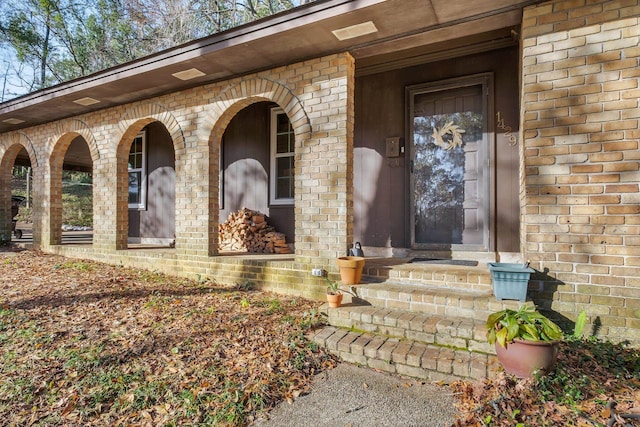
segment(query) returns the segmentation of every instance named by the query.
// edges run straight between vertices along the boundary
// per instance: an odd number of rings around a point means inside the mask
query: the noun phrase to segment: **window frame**
[[[140,172],[141,177],[140,182],[140,188],[139,192],[140,198],[140,203],[127,203],[130,210],[145,210],[147,202],[147,173],[146,175],[147,163],[146,155],[147,147],[147,131],[144,129],[137,134],[131,144],[128,156],[131,156],[131,149],[134,145],[134,143],[137,138],[141,138],[142,155],[141,166],[140,168],[129,168],[129,158],[127,158],[128,170],[128,177],[133,172]],[[128,187],[128,196],[129,194],[129,185]]]
[[[271,109],[270,132],[270,145],[271,149],[270,158],[270,205],[294,205],[294,201],[295,194],[294,190],[295,182],[295,171],[291,177],[292,181],[292,190],[294,197],[282,198],[276,198],[277,192],[277,159],[282,158],[293,158],[295,169],[295,137],[292,125],[288,117],[283,109],[279,107],[275,107]],[[277,138],[278,134],[277,125],[278,116],[282,114],[286,116],[289,123],[289,129],[287,133],[289,134],[292,142],[289,152],[283,153],[277,153]]]
[[[219,209],[224,209],[225,196],[224,192],[225,192],[225,153],[226,147],[224,134],[221,139],[219,154],[219,200]]]

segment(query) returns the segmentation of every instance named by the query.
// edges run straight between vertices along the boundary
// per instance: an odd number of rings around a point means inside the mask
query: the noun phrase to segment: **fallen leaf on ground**
[[[178,278],[153,272],[25,251],[9,257],[0,256],[0,415],[3,425],[28,425],[36,419],[39,425],[58,426],[162,425],[168,422],[178,425],[242,425],[286,399],[293,400],[306,390],[313,376],[336,365],[336,359],[310,341],[305,335],[324,322],[316,309],[319,303],[303,299]]]

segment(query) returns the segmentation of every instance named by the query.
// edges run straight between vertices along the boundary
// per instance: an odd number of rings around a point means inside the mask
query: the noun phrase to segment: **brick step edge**
[[[495,354],[494,346],[488,343],[486,337],[485,322],[466,318],[432,315],[407,311],[387,309],[373,306],[343,306],[339,308],[328,308],[327,312],[329,324],[334,327],[350,329],[365,333],[382,335],[400,339],[404,339],[433,345],[464,349],[469,352],[477,352],[489,354]]]
[[[486,292],[490,293],[494,290],[491,282],[487,283],[481,282],[457,280],[439,280],[417,277],[386,277],[364,276],[363,274],[361,285],[381,285],[404,286],[413,286],[431,288],[435,289],[456,290],[467,292],[471,291],[476,292]]]
[[[496,299],[491,291],[476,292],[462,291],[452,288],[436,288],[427,286],[403,285],[384,283],[382,284],[365,284],[354,286],[352,290],[362,302],[375,306],[408,311],[470,318],[485,321],[489,314],[506,308],[517,309],[526,302]]]
[[[363,272],[363,278],[364,282],[377,283],[383,282],[405,284],[419,284],[440,287],[458,287],[462,289],[488,290],[492,290],[492,283],[491,274],[488,268],[476,266],[472,267],[468,267],[440,265],[434,265],[428,266],[416,264],[403,264],[384,268],[375,265],[367,266],[366,264]]]
[[[500,367],[495,356],[482,353],[473,352],[417,342],[412,340],[404,340],[367,333],[349,331],[332,326],[327,326],[320,330],[311,337],[312,341],[325,348],[345,361],[383,371],[433,382],[438,381],[448,383],[459,379],[470,380],[479,379],[488,377],[493,378]]]

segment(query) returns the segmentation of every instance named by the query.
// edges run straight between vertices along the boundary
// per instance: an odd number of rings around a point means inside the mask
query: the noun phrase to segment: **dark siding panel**
[[[355,95],[356,99],[354,189],[355,238],[361,241],[363,245],[401,248],[410,246],[409,180],[407,154],[402,155],[398,160],[385,158],[385,138],[405,135],[406,121],[405,87],[412,85],[486,72],[494,72],[495,82],[494,92],[496,112],[500,111],[515,135],[518,131],[518,116],[517,47],[466,57],[433,63],[356,78]],[[498,169],[496,175],[497,215],[497,251],[519,251],[518,223],[519,219],[518,186],[518,147],[505,147],[504,138],[498,138],[495,163]]]
[[[295,235],[294,223],[295,225],[294,216],[294,208],[291,206],[271,206],[268,220],[269,224],[275,227],[277,231],[284,233],[286,235],[287,243],[293,243]]]
[[[158,123],[149,124],[148,143],[147,182],[148,186],[147,199],[147,209],[141,215],[141,232],[143,237],[166,238],[173,238],[175,231],[175,156],[172,139],[164,127]]]
[[[268,178],[270,149],[269,144],[269,125],[270,103],[256,103],[242,110],[232,119],[224,133],[222,150],[224,163],[223,168],[224,207],[220,212],[220,221],[224,222],[230,213],[238,210],[244,207],[250,209],[268,213],[269,184]]]
[[[129,233],[130,237],[152,238],[173,239],[175,232],[175,156],[172,139],[162,124],[156,122],[147,126],[147,202],[146,209],[141,211],[129,210]]]
[[[520,189],[519,172],[519,138],[516,145],[511,146],[504,129],[500,129],[496,127],[495,131],[497,136],[496,147],[496,191],[497,203],[496,216],[497,250],[508,252],[520,252],[520,210],[519,193]],[[500,112],[505,124],[512,128],[511,133],[517,137],[519,131],[518,74],[518,53],[516,48],[503,53],[503,61],[495,71],[496,87],[496,101],[495,112]]]
[[[407,247],[409,242],[405,239],[405,230],[409,219],[406,182],[406,171],[404,165],[404,157],[389,159],[385,157],[387,137],[404,137],[405,119],[404,88],[405,84],[399,70],[356,79],[356,102],[357,106],[355,132],[355,180],[354,197],[355,219],[354,238],[364,245],[383,247]]]
[[[129,229],[128,236],[130,237],[137,238],[141,237],[140,234],[140,210],[129,209],[128,219],[129,223]]]

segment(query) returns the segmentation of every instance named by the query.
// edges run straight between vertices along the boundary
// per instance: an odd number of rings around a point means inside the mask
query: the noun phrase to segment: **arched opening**
[[[93,235],[93,161],[89,146],[83,136],[72,133],[64,136],[59,142],[52,156],[51,163],[51,244],[92,243]]]
[[[219,194],[220,200],[219,221],[222,225],[219,246],[221,252],[291,253],[295,239],[294,202],[294,175],[295,141],[294,131],[286,112],[274,102],[260,101],[245,107],[232,118],[225,129],[221,140]],[[231,241],[225,230],[226,225],[236,228],[230,233],[238,232],[245,235],[239,213],[245,209],[265,216],[266,226],[262,226],[262,219],[259,214],[257,220],[253,214],[247,229],[247,242]],[[264,227],[268,227],[268,232],[263,232]],[[255,241],[249,242],[249,238]]]
[[[288,128],[287,133],[291,139],[294,153],[291,159],[299,162],[303,158],[303,144],[311,142],[311,128],[309,118],[299,101],[289,89],[271,80],[259,79],[242,80],[235,86],[227,88],[215,99],[209,122],[213,126],[209,129],[205,129],[202,136],[208,135],[209,145],[209,197],[207,233],[206,251],[211,255],[221,252],[222,245],[219,241],[218,227],[223,228],[224,224],[219,224],[219,216],[220,202],[224,209],[228,209],[225,198],[224,181],[222,162],[230,163],[229,155],[225,160],[223,144],[229,152],[231,129],[226,142],[222,143],[229,124],[241,110],[252,105],[267,102],[272,106],[278,106],[286,119]],[[296,213],[295,200],[302,200],[305,189],[302,178],[294,175],[293,168],[289,167],[289,180],[293,182],[296,193],[289,205],[281,208],[293,210],[289,224],[294,223],[293,231],[288,238],[292,243],[286,247],[292,251],[295,238],[294,233],[304,237],[307,233],[302,227],[306,220],[302,213],[302,208]],[[235,119],[247,126],[256,126],[248,120]],[[296,256],[303,253],[303,249],[295,248]],[[238,93],[246,94],[246,98],[238,99]],[[270,203],[269,210],[275,206]],[[270,122],[270,129],[275,129]]]
[[[127,158],[127,170],[128,194],[127,198],[128,212],[127,219],[128,223],[127,228],[128,247],[172,247],[175,243],[175,153],[174,144],[170,134],[162,123],[155,121],[144,126],[133,138],[130,142]]]
[[[11,196],[11,211],[10,215],[11,223],[11,241],[18,243],[27,243],[32,241],[33,237],[33,171],[30,158],[26,149],[22,146],[17,152],[13,165],[8,168],[11,172],[11,186],[10,190]],[[7,163],[11,165],[11,160],[7,158]]]

